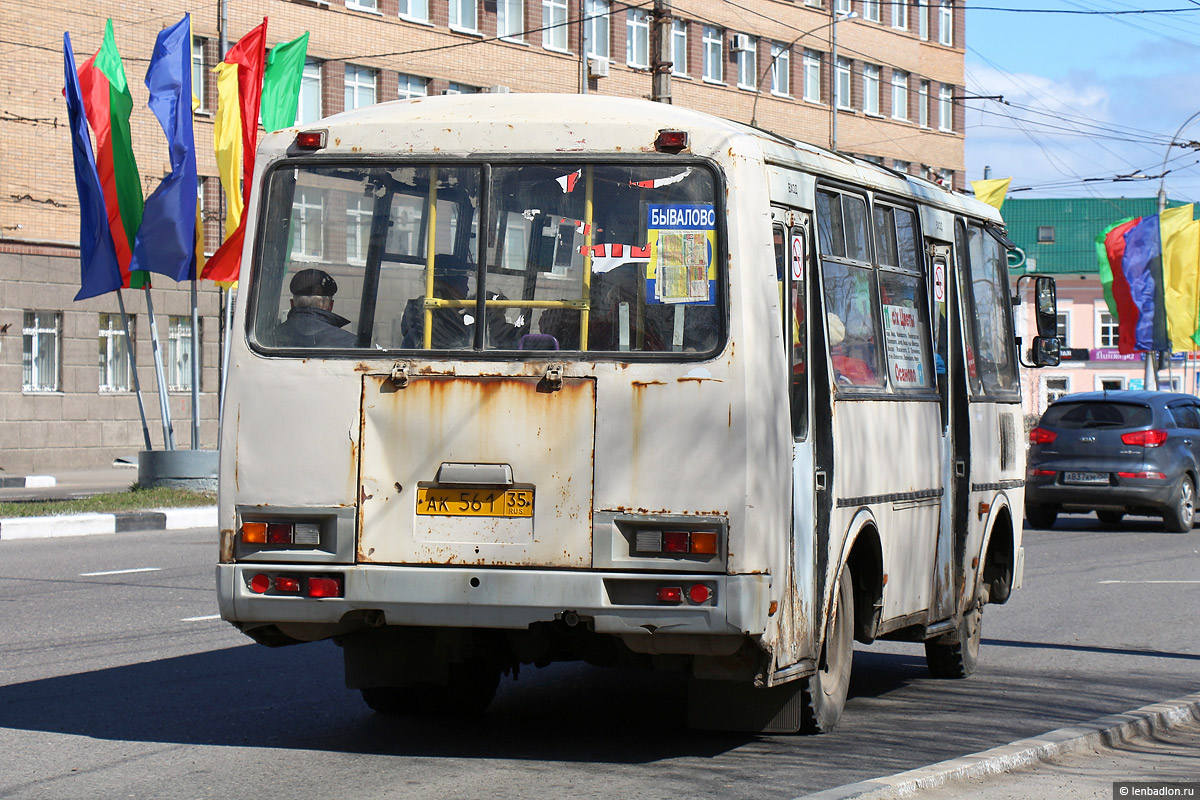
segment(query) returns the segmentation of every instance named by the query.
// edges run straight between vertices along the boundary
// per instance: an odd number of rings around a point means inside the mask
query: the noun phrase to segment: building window
[[[937,174],[939,183],[947,188],[952,189],[954,188],[954,170],[948,169],[940,169]]]
[[[902,174],[910,174],[911,166],[910,162],[898,160],[893,160],[893,170]]]
[[[455,82],[449,82],[447,88],[444,93],[448,95],[455,95],[479,93],[479,87]]]
[[[377,0],[346,0],[346,7],[352,9],[362,10],[375,12],[378,11],[377,4]]]
[[[738,75],[737,84],[741,88],[757,92],[757,49],[758,41],[756,37],[743,34],[738,34],[733,38],[736,43]]]
[[[892,10],[892,18],[891,23],[893,28],[900,30],[906,30],[908,27],[908,0],[892,0],[891,6]]]
[[[835,89],[835,104],[838,109],[851,109],[851,61],[838,57],[836,66]]]
[[[1106,311],[1100,311],[1097,324],[1098,342],[1098,347],[1103,348],[1116,348],[1119,344],[1119,329],[1117,319],[1111,314]]]
[[[524,11],[523,0],[497,0],[497,36],[504,38],[520,38],[524,28]]]
[[[192,337],[191,318],[187,316],[170,316],[168,320],[168,346],[167,350],[168,390],[173,391],[190,391],[192,387],[192,360],[194,351]],[[202,332],[203,320],[198,320],[198,334]]]
[[[864,19],[870,21],[881,22],[881,7],[880,0],[863,0],[862,6]]]
[[[949,0],[941,0],[938,11],[938,17],[939,39],[940,44],[947,46],[953,46],[953,3]]]
[[[626,16],[627,28],[627,64],[631,67],[645,69],[649,67],[649,17],[648,12],[642,9],[629,9]]]
[[[1046,377],[1044,380],[1044,387],[1047,405],[1070,393],[1069,377],[1062,376],[1060,377]]]
[[[893,70],[891,82],[892,88],[892,117],[897,120],[908,121],[908,73],[898,70]]]
[[[704,26],[702,30],[703,66],[702,78],[707,81],[714,82],[723,82],[723,31],[717,27]]]
[[[1037,231],[1037,241],[1039,244],[1055,242],[1055,226],[1038,226]]]
[[[803,56],[804,84],[803,89],[803,99],[815,103],[821,102],[821,54],[816,51],[805,49]]]
[[[863,111],[870,115],[879,115],[880,83],[880,66],[867,64],[863,68]]]
[[[787,97],[790,93],[790,51],[783,45],[771,44],[771,92],[776,95]]]
[[[942,85],[939,89],[939,130],[947,132],[953,132],[953,105],[952,94],[953,90],[951,86]]]
[[[566,52],[568,43],[567,14],[567,5],[566,0],[543,0],[542,5],[542,43],[544,48],[559,51]]]
[[[304,125],[314,122],[322,117],[321,90],[321,63],[313,59],[306,59],[303,70],[298,100],[296,124]]]
[[[292,243],[291,256],[295,261],[317,261],[323,259],[323,231],[324,199],[319,190],[308,188],[297,188],[294,196],[291,225],[292,235]]]
[[[1057,328],[1056,332],[1061,348],[1065,348],[1069,347],[1070,318],[1070,313],[1066,311],[1061,311],[1057,313]]]
[[[454,30],[472,33],[478,32],[477,9],[476,0],[449,0],[449,27]]]
[[[427,22],[429,18],[428,9],[428,0],[399,0],[399,16],[404,18],[422,22]]]
[[[428,78],[404,74],[399,74],[398,79],[398,99],[411,99],[417,97],[425,97],[428,93]]]
[[[924,41],[929,40],[929,8],[927,0],[916,0],[918,28],[919,38]]]
[[[121,314],[101,313],[99,317],[99,390],[103,392],[123,392],[130,391],[132,385],[130,363],[131,342],[134,341],[134,319],[129,319],[129,334],[127,338]]]
[[[345,72],[345,111],[372,105],[376,102],[376,71],[370,68],[351,65],[346,65]]]
[[[23,339],[23,390],[29,392],[57,392],[60,387],[60,371],[61,313],[48,311],[28,311],[24,311]]]
[[[192,96],[200,102],[196,110],[206,110],[206,81],[207,73],[204,55],[205,40],[193,37],[192,42]]]
[[[919,82],[918,95],[918,123],[920,127],[925,128],[929,127],[929,117],[928,113],[929,107],[929,97],[930,85],[929,81],[923,80]]]
[[[671,41],[672,73],[677,76],[687,76],[687,22],[679,19],[672,21]]]
[[[1098,377],[1096,383],[1096,389],[1099,391],[1121,391],[1125,389],[1125,378],[1119,377]]]
[[[373,200],[366,197],[347,197],[346,246],[346,252],[347,262],[354,265],[364,265],[366,261],[370,230]]]
[[[587,55],[604,59],[610,59],[610,6],[608,0],[586,0],[585,7],[587,45]]]
[[[834,12],[840,14],[846,14],[852,12],[852,4],[851,0],[835,0]]]

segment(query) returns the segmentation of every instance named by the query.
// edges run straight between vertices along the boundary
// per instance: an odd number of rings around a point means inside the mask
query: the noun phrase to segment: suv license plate
[[[1109,477],[1108,473],[1083,472],[1063,472],[1063,482],[1075,484],[1109,484]]]
[[[533,489],[490,489],[486,490],[429,488],[419,487],[416,512],[421,515],[493,517],[532,517],[534,496]]]

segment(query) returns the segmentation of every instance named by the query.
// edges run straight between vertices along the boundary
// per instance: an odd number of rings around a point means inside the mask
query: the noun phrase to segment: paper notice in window
[[[648,240],[652,248],[652,255],[647,271],[648,289],[647,301],[658,303],[711,303],[715,276],[714,262],[715,244],[715,209],[711,206],[682,205],[672,206],[649,205],[648,210]]]
[[[915,309],[904,306],[884,305],[885,334],[889,375],[894,388],[921,388],[929,386],[928,377],[923,365],[924,341],[924,329]]]

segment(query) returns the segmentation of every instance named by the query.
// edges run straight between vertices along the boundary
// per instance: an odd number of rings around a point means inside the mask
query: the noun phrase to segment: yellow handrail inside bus
[[[432,346],[432,313],[434,306],[429,303],[434,299],[434,267],[436,247],[438,168],[432,165],[430,176],[430,183],[428,195],[428,210],[426,214],[427,224],[426,228],[427,234],[425,290],[426,300],[423,313],[423,348],[429,350]]]
[[[589,164],[585,169],[585,197],[583,266],[582,285],[582,304],[580,314],[580,351],[588,351],[588,330],[590,322],[590,297],[592,226],[593,222],[593,196],[594,184],[593,167]]]

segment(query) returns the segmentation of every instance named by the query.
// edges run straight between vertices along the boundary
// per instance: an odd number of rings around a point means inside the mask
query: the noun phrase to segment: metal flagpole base
[[[138,452],[138,485],[143,488],[156,487],[167,487],[209,492],[217,490],[218,462],[218,450],[151,450]]]

